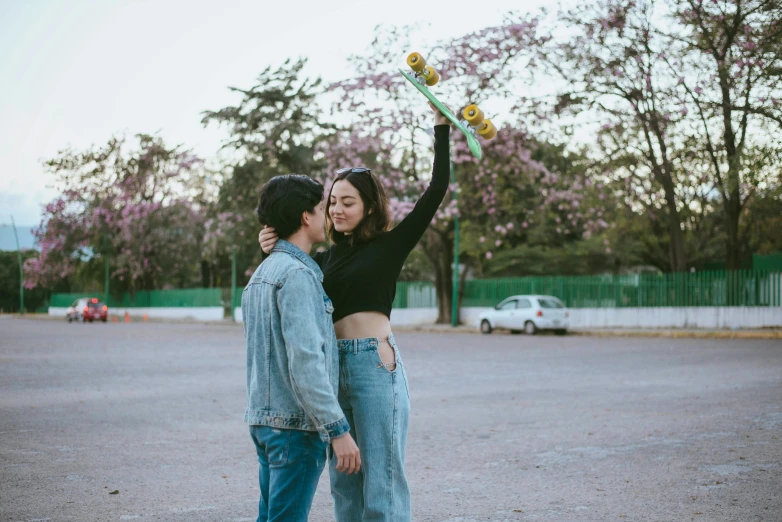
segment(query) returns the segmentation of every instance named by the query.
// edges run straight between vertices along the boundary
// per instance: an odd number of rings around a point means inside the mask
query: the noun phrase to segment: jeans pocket
[[[280,429],[272,428],[272,433],[268,438],[266,448],[268,461],[270,466],[282,466],[288,463],[290,448],[290,443],[291,435],[294,430],[286,429]]]
[[[398,352],[394,349],[394,365],[393,363],[394,368],[392,369],[387,366],[382,359],[380,355],[379,349],[375,349],[374,352],[376,358],[378,362],[378,368],[383,370],[390,374],[395,373],[400,366],[398,358]]]

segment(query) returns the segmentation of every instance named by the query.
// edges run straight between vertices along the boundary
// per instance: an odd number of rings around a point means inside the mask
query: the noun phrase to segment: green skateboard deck
[[[467,129],[466,124],[459,121],[454,114],[441,103],[429,90],[426,85],[419,84],[414,77],[403,69],[399,69],[400,73],[414,86],[439,110],[454,124],[454,127],[461,131],[466,136],[469,148],[474,157],[481,160],[482,154],[481,146],[475,135]]]

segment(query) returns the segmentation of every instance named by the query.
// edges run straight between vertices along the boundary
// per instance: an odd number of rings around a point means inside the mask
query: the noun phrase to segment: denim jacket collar
[[[284,252],[298,259],[314,272],[322,284],[323,281],[323,274],[317,263],[306,253],[297,246],[285,240],[279,239],[271,252]]]

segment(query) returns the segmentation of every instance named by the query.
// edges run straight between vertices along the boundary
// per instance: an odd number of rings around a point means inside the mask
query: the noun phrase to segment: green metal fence
[[[738,270],[689,273],[550,277],[504,278],[466,281],[462,303],[463,307],[476,307],[493,306],[508,296],[522,294],[555,295],[571,308],[665,307],[722,306],[782,306],[782,272],[766,270]],[[109,299],[109,307],[198,307],[221,306],[230,300],[230,289],[202,288],[196,289],[141,291]],[[432,308],[437,306],[436,292],[432,282],[399,282],[392,308]],[[52,294],[50,303],[51,307],[66,307],[81,297],[102,297],[101,292],[87,293]],[[240,308],[242,288],[237,288],[234,305]]]
[[[401,282],[397,283],[395,299],[392,304],[392,308],[402,309],[405,308],[430,308],[437,307],[436,291],[434,285],[429,282]]]
[[[397,284],[396,295],[392,307],[397,309],[406,308],[431,308],[437,306],[436,293],[433,284],[429,282],[401,282]],[[243,287],[238,287],[233,302],[234,308],[240,308],[242,304],[242,299]],[[230,288],[224,290],[224,295],[227,295],[226,302],[230,299]]]
[[[133,295],[126,293],[119,297],[110,296],[108,306],[113,307],[207,307],[222,306],[221,288],[197,288],[195,289],[184,289],[137,291]],[[68,307],[76,300],[84,297],[96,297],[103,300],[102,292],[85,293],[67,293],[53,294],[50,303],[50,307]]]
[[[782,306],[782,271],[764,271],[738,270],[688,273],[549,277],[504,278],[466,281],[462,303],[463,307],[476,307],[493,306],[508,296],[522,294],[553,295],[562,300],[568,307],[575,308],[735,306]],[[435,307],[436,303],[433,285],[429,283],[398,283],[394,308]],[[410,298],[411,290],[417,298]]]

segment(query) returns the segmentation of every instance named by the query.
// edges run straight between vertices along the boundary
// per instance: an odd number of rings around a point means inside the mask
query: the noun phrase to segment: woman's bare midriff
[[[390,319],[383,314],[378,312],[359,312],[345,317],[334,323],[335,332],[338,339],[376,338],[382,341],[387,339],[391,331]],[[380,342],[378,346],[378,352],[384,364],[390,364],[387,368],[392,371],[395,369],[395,355],[393,347],[387,342]]]

